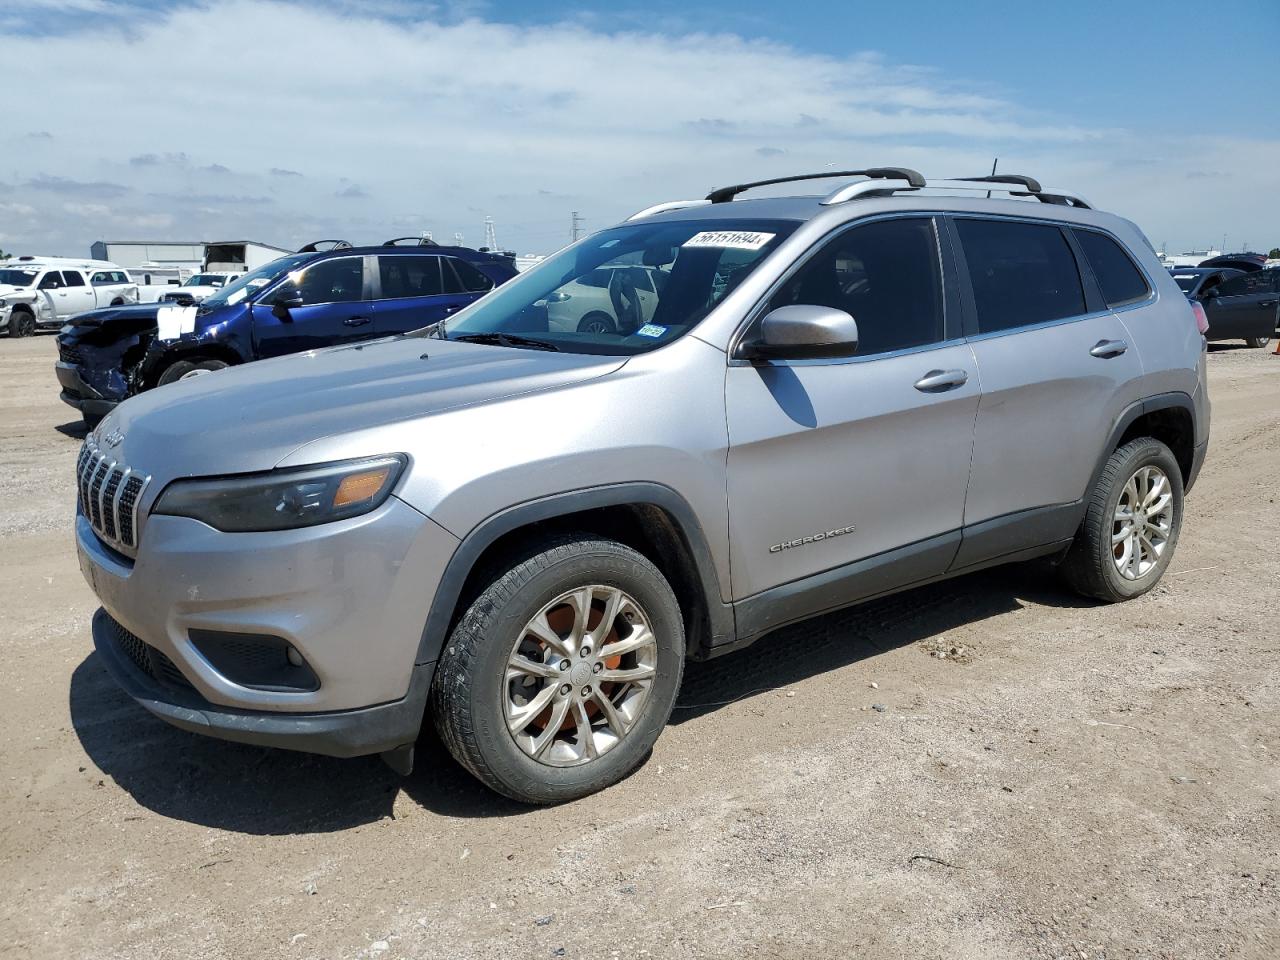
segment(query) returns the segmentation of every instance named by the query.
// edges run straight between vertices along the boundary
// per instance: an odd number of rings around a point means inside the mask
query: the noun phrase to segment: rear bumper
[[[61,388],[60,399],[85,414],[93,416],[103,416],[111,411],[121,401],[104,397],[96,390],[85,382],[76,366],[63,361],[56,361],[55,372]]]
[[[187,731],[226,740],[340,757],[352,757],[389,751],[415,742],[422,723],[435,663],[415,664],[406,697],[392,702],[346,711],[310,713],[286,713],[240,710],[210,703],[174,673],[165,669],[146,670],[127,652],[128,646],[153,651],[119,624],[102,608],[93,617],[92,632],[95,648],[110,674],[129,696],[160,719]]]

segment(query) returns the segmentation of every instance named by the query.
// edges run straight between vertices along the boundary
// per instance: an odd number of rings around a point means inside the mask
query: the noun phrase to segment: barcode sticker
[[[753,251],[759,250],[776,236],[772,233],[745,231],[708,231],[698,233],[681,245],[686,248],[723,248]]]

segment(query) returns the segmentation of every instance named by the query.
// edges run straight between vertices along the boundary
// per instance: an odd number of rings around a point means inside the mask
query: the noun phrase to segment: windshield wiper
[[[502,332],[489,332],[485,333],[464,334],[448,337],[449,340],[513,347],[522,347],[559,352],[559,348],[551,342]]]

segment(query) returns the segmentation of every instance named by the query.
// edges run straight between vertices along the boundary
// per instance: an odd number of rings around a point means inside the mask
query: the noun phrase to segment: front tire
[[[220,360],[198,360],[194,361],[180,360],[173,363],[163,371],[157,382],[157,386],[161,386],[181,380],[189,379],[203,374],[226,368],[229,364]]]
[[[1183,484],[1181,470],[1169,447],[1154,438],[1140,438],[1123,445],[1111,455],[1089,499],[1083,522],[1061,567],[1069,585],[1082,594],[1111,603],[1132,599],[1152,589],[1160,581],[1174,554],[1183,515]]]
[[[15,308],[11,313],[8,328],[9,338],[23,338],[31,336],[36,332],[37,327],[35,316],[29,311]]]
[[[1245,342],[1248,347],[1255,348],[1265,348],[1270,342],[1272,337],[1260,337],[1245,338]]]
[[[622,780],[644,761],[669,717],[682,677],[685,643],[681,611],[669,583],[647,558],[621,543],[585,535],[561,537],[526,549],[508,568],[498,570],[455,627],[440,658],[432,689],[432,713],[442,740],[458,762],[494,791],[526,804],[552,804],[584,797]]]

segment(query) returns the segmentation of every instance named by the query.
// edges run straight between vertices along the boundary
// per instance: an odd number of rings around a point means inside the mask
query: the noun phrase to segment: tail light
[[[1206,313],[1202,305],[1197,302],[1192,302],[1191,305],[1198,331],[1202,336],[1208,332],[1209,328],[1209,324]]]

